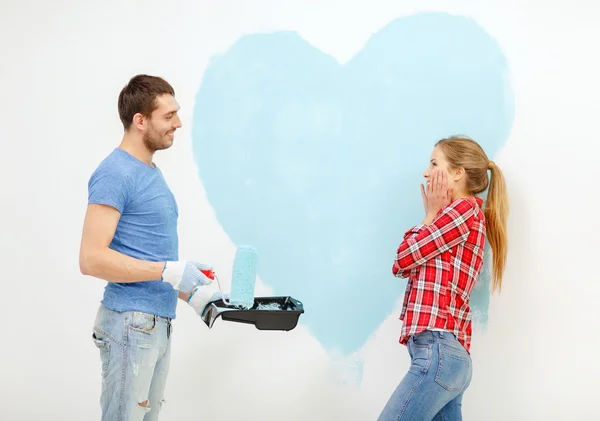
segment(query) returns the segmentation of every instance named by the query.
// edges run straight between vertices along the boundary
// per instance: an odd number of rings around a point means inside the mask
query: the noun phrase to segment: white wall
[[[191,122],[195,96],[211,57],[224,52],[243,34],[289,28],[342,63],[349,61],[372,34],[397,17],[428,9],[471,16],[500,43],[508,60],[515,100],[515,119],[509,139],[494,159],[505,172],[511,197],[510,252],[503,294],[492,297],[487,328],[473,337],[474,378],[463,404],[465,420],[587,420],[597,416],[596,403],[600,397],[598,352],[600,279],[594,264],[597,260],[599,153],[596,119],[600,111],[597,50],[599,6],[584,0],[558,4],[492,0],[484,2],[404,1],[220,1],[131,2],[3,1],[0,7],[1,51],[0,171],[2,176],[0,254],[3,290],[0,296],[0,420],[66,419],[93,419],[99,417],[99,365],[97,351],[89,337],[104,283],[79,274],[77,258],[81,226],[86,204],[88,177],[98,161],[118,143],[121,133],[116,106],[117,93],[130,76],[141,72],[161,75],[175,85],[184,123],[174,147],[156,157],[179,202],[181,256],[204,256],[226,276],[236,250],[206,198],[192,155]],[[172,366],[162,420],[274,420],[287,410],[289,420],[373,420],[408,367],[407,349],[397,344],[400,325],[397,306],[360,351],[365,364],[361,380],[355,383],[352,368],[346,370],[302,324],[292,332],[264,332],[220,321],[209,331],[187,307],[180,305],[176,324]],[[257,293],[270,294],[269,286],[261,281]]]

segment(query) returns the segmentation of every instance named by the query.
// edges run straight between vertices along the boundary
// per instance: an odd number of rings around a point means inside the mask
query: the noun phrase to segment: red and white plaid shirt
[[[485,243],[486,226],[481,197],[457,199],[439,211],[431,225],[417,225],[406,232],[403,240],[398,249],[392,271],[395,276],[408,279],[400,320],[404,321],[401,333],[400,344],[406,344],[411,336],[427,329],[444,329],[454,333],[461,344],[470,352],[472,326],[469,300],[471,291],[482,268]]]

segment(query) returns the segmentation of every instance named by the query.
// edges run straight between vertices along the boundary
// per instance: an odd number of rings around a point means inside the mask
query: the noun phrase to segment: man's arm
[[[87,210],[84,221],[80,251],[79,261],[81,273],[112,282],[126,283],[156,280],[161,280],[165,262],[151,262],[134,258],[110,249],[109,246],[115,233],[120,216],[120,212],[112,206],[96,204],[89,204]]]

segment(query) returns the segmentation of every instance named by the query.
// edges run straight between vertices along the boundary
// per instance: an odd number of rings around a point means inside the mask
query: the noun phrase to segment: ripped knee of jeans
[[[150,411],[149,400],[148,400],[138,403],[139,406],[143,408],[146,412]],[[162,409],[162,407],[166,402],[167,401],[163,398],[158,402],[159,406],[158,405],[158,410]]]

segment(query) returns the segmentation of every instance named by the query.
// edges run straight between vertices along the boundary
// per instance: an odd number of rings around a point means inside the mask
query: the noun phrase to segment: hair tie
[[[495,168],[495,164],[491,159],[488,163],[488,167],[486,167],[490,170],[493,170],[491,169]]]

